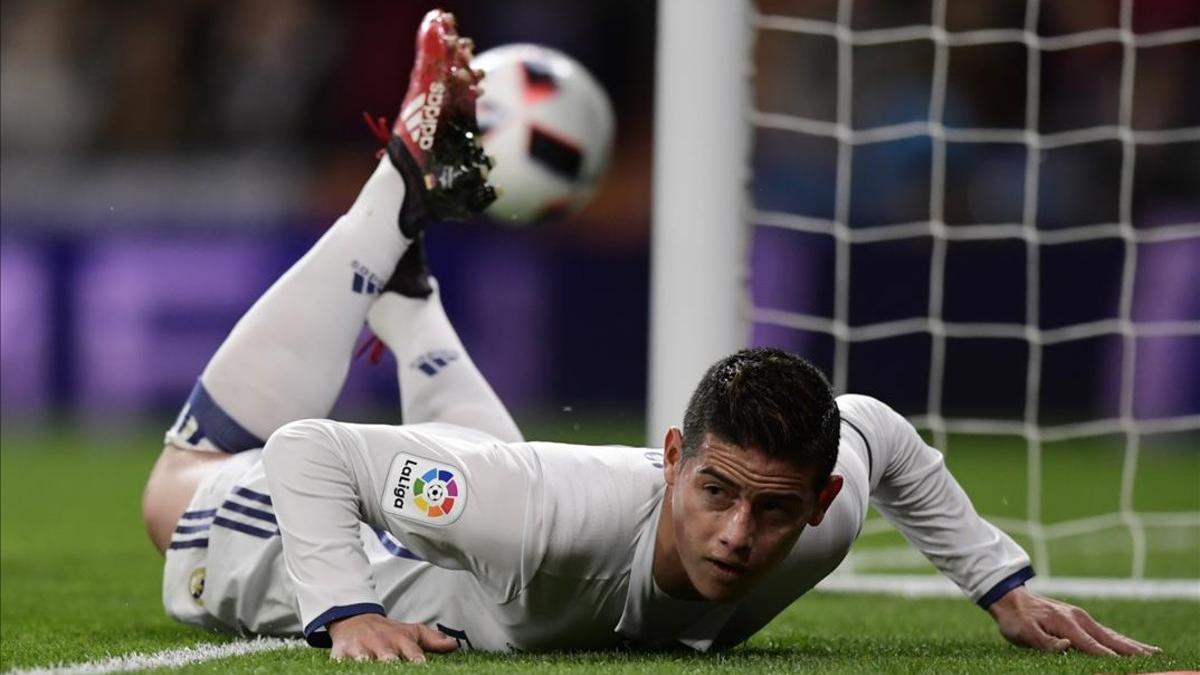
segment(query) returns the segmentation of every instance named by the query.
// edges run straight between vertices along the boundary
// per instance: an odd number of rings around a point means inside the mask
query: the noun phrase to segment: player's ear
[[[683,440],[680,428],[672,426],[667,431],[663,447],[663,468],[665,480],[668,485],[674,485],[682,458]]]
[[[832,474],[829,479],[826,485],[818,494],[816,508],[811,515],[808,521],[808,525],[815,526],[819,525],[822,521],[826,512],[843,487],[843,476],[836,474]]]

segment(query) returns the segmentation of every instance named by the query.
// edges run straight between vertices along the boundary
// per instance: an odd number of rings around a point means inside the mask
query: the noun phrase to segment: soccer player
[[[1011,539],[978,516],[936,452],[895,411],[868,396],[834,396],[820,371],[798,357],[774,349],[743,350],[712,365],[690,400],[682,429],[668,429],[662,449],[528,443],[467,355],[441,309],[437,287],[424,266],[420,233],[428,221],[476,213],[493,198],[473,116],[478,76],[470,70],[471,43],[458,37],[452,16],[434,10],[418,29],[416,65],[385,156],[348,212],[247,312],[212,358],[171,430],[145,490],[144,516],[151,539],[166,556],[163,595],[167,613],[185,623],[247,634],[304,635],[313,646],[332,646],[332,657],[423,660],[425,651],[692,647],[705,652],[741,644],[840,564],[873,504],[974,601],[991,613],[1007,640],[1038,649],[1138,655],[1155,649],[1101,626],[1080,609],[1036,595],[1022,586],[1033,574],[1028,557]],[[324,421],[339,391],[364,319],[398,358],[404,426],[364,425]]]

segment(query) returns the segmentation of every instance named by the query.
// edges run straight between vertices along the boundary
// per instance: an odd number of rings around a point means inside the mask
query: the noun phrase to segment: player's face
[[[706,433],[697,454],[684,462],[682,458],[682,438],[677,429],[668,434],[664,455],[677,564],[695,595],[710,600],[726,600],[742,596],[790,551],[806,524],[818,525],[841,486],[841,476],[833,476],[823,490],[816,489],[817,469],[797,466],[753,448],[738,446]]]

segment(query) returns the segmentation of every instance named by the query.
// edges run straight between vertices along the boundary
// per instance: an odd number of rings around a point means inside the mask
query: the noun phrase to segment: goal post
[[[668,426],[681,425],[685,402],[707,366],[747,343],[748,336],[744,305],[745,284],[746,196],[750,131],[745,122],[749,104],[751,24],[748,0],[659,0],[658,9],[654,136],[650,367],[647,443],[659,444]]]
[[[1191,383],[1200,364],[1200,302],[1167,301],[1200,279],[1200,191],[1180,168],[1200,162],[1200,119],[1171,108],[1170,90],[1188,88],[1187,71],[1170,69],[1200,43],[1200,24],[1137,20],[1134,0],[1120,0],[1116,12],[1030,0],[1020,3],[893,3],[859,0],[813,3],[662,0],[659,5],[648,442],[657,445],[666,426],[679,423],[688,394],[710,362],[744,345],[775,345],[799,352],[827,370],[836,390],[876,395],[903,412],[946,456],[956,476],[970,454],[985,455],[983,494],[992,482],[1014,485],[978,510],[1027,548],[1040,575],[1035,585],[1051,592],[1122,597],[1200,597],[1200,388]],[[915,556],[893,537],[891,547],[853,553],[823,588],[918,594],[956,592],[919,559],[908,567],[923,574],[893,574]],[[969,279],[989,275],[994,284],[964,310]],[[970,383],[979,363],[999,376],[977,397]],[[896,534],[882,519],[868,519],[863,540]],[[1075,494],[1076,504],[1057,496],[1055,481],[1076,481]],[[1065,63],[1082,53],[1087,68],[1064,80]],[[1168,208],[1146,214],[1165,178]],[[923,71],[918,86],[897,87],[906,73]],[[755,62],[776,79],[751,81]],[[1087,284],[1063,275],[1067,268],[1090,274]],[[1082,101],[1067,101],[1055,87],[1065,87]],[[1094,561],[1106,555],[1123,562],[1107,566]]]

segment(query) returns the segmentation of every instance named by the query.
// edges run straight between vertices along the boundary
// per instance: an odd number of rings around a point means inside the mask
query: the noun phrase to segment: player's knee
[[[143,524],[151,540],[161,553],[167,544],[163,541],[171,536],[169,530],[162,534],[168,525],[173,527],[173,523],[168,523],[169,517],[168,510],[165,505],[164,472],[162,468],[163,461],[161,455],[152,470],[143,489],[141,505],[142,511]]]
[[[159,456],[148,478],[143,491],[142,502],[143,522],[152,540],[160,551],[164,550],[179,519],[201,483],[230,456],[223,453],[185,450],[168,445]]]

